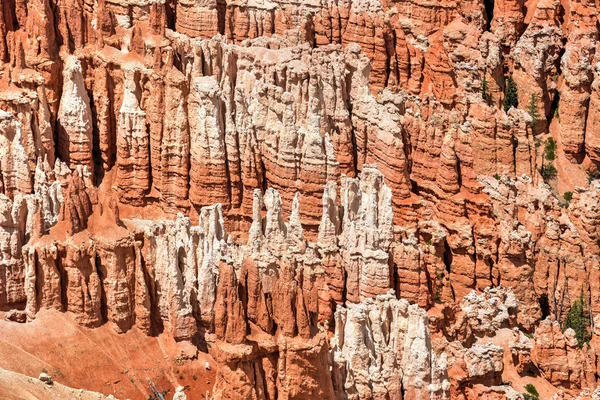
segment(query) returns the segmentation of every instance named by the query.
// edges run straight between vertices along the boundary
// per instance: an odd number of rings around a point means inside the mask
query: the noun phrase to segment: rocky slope
[[[592,396],[597,385],[600,317],[600,206],[598,108],[597,6],[586,0],[383,1],[33,0],[8,0],[0,8],[0,309],[9,321],[27,322],[47,308],[69,313],[82,326],[93,328],[107,324],[120,334],[136,329],[150,336],[166,334],[208,352],[218,365],[212,398],[431,398],[517,398],[527,376],[548,384],[548,396]],[[576,299],[589,305],[591,341],[581,346],[563,323]],[[511,341],[494,345],[495,331],[515,328]],[[514,370],[511,382],[502,377]]]
[[[72,399],[93,400],[116,399],[112,396],[106,397],[99,393],[73,389],[60,384],[49,381],[43,382],[42,380],[25,376],[17,373],[0,369],[0,393],[4,399],[11,400],[36,399],[55,399],[59,400],[68,398]]]

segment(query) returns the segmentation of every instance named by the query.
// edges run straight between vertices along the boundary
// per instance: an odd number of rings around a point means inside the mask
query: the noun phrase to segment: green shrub
[[[563,195],[564,200],[569,204],[573,197],[573,193],[569,191],[567,193],[566,191]]]
[[[555,178],[557,174],[557,169],[552,164],[548,164],[543,167],[541,174],[544,180],[547,181],[547,180]]]
[[[501,179],[500,175],[496,173],[494,176],[495,179],[499,181]]]
[[[527,392],[528,393],[536,397],[539,397],[539,394],[536,388],[533,384],[527,384],[526,386],[525,384],[525,389]]]
[[[555,141],[552,137],[549,137],[546,141],[544,151],[545,159],[549,161],[552,161],[556,159],[556,153],[557,145]]]
[[[570,328],[574,330],[578,344],[580,348],[586,343],[590,341],[591,337],[590,328],[591,324],[589,310],[584,298],[583,288],[582,290],[579,299],[574,302],[563,323],[563,333],[566,329]]]
[[[518,108],[518,96],[517,87],[511,75],[510,75],[507,80],[506,84],[504,102],[504,109],[506,113],[511,107]]]

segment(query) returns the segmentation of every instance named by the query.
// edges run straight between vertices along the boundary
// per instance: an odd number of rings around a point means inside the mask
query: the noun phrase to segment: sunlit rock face
[[[0,313],[10,321],[32,322],[47,308],[66,313],[87,329],[108,325],[120,335],[136,329],[150,336],[167,335],[211,355],[218,379],[208,385],[211,398],[441,399],[518,398],[532,376],[544,398],[597,398],[597,333],[600,328],[600,190],[599,75],[597,7],[593,1],[567,0],[426,1],[138,0],[10,0],[0,8]],[[583,301],[582,329],[565,324],[576,301]]]

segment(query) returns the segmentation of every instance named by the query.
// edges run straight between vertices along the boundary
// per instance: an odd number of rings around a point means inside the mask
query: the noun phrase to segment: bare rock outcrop
[[[142,204],[144,196],[150,188],[149,136],[146,127],[146,113],[140,108],[138,96],[142,95],[139,87],[140,73],[136,68],[134,63],[124,67],[123,99],[118,118],[116,147],[117,151],[117,187],[124,201],[135,204]]]
[[[495,331],[515,323],[510,321],[516,314],[519,304],[514,294],[511,290],[504,290],[501,287],[492,289],[486,288],[480,296],[474,291],[464,297],[461,304],[461,308],[470,325],[472,331],[477,334],[482,335],[493,335]]]
[[[91,170],[93,166],[92,154],[93,144],[92,130],[93,124],[89,97],[84,85],[81,62],[75,57],[71,56],[66,59],[63,74],[64,85],[56,122],[59,126],[59,136],[57,144],[57,153],[73,170],[78,166],[86,166]]]
[[[513,332],[513,337],[509,341],[508,345],[512,356],[513,364],[516,366],[519,373],[523,374],[534,369],[534,365],[531,358],[531,351],[533,347],[533,341],[517,328]]]
[[[436,355],[431,346],[426,313],[415,305],[409,305],[407,301],[397,299],[392,292],[347,307],[338,309],[335,314],[335,336],[331,339],[335,386],[339,392],[337,396],[349,395],[358,398],[388,397],[390,398],[404,396],[408,398],[441,397],[448,394],[449,383],[444,379],[445,355]]]
[[[582,0],[406,1],[160,0],[16,0],[0,6],[0,310],[10,320],[31,320],[45,307],[66,312],[87,328],[108,324],[121,334],[135,327],[150,335],[166,334],[209,351],[217,363],[213,398],[518,398],[500,379],[507,368],[522,377],[537,370],[548,383],[574,396],[597,385],[596,338],[581,348],[573,342],[573,333],[561,325],[575,301],[583,296],[595,335],[600,327],[599,200],[599,60],[596,3]]]
[[[563,334],[557,321],[543,320],[536,332],[533,349],[531,355],[534,362],[548,381],[555,385],[560,386],[567,382],[572,382],[575,388],[596,387],[596,379],[594,361],[596,357],[594,349],[586,345],[580,349],[573,329],[567,329]]]

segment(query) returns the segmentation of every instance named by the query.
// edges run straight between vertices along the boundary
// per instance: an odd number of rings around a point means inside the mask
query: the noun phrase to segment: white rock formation
[[[479,334],[485,334],[492,335],[500,328],[507,327],[511,315],[515,315],[519,303],[511,289],[507,289],[500,287],[495,288],[486,288],[479,296],[476,291],[471,291],[468,295],[464,297],[461,304],[461,308],[465,314],[473,331]]]
[[[84,83],[80,61],[74,56],[67,56],[63,72],[63,89],[57,121],[59,130],[58,147],[58,153],[67,163],[71,169],[75,169],[78,165],[87,166],[91,172],[93,168],[92,155],[93,142],[92,135],[92,116],[89,98]]]
[[[392,291],[386,294],[364,300],[357,304],[350,304],[347,308],[339,307],[335,314],[335,335],[331,340],[331,347],[334,369],[339,372],[333,376],[341,381],[336,384],[345,390],[351,399],[374,398],[392,398],[401,397],[403,392],[412,398],[423,398],[448,392],[449,384],[443,377],[446,366],[446,358],[443,353],[440,358],[432,351],[426,312],[415,305],[411,305],[405,300],[397,300]]]

